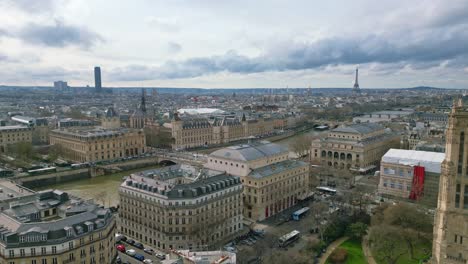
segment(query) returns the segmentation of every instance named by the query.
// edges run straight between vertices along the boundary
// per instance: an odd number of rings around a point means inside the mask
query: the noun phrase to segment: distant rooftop
[[[179,112],[177,113],[194,115],[203,114],[221,114],[225,112],[225,111],[219,109],[213,108],[183,108],[176,111]]]
[[[340,127],[333,129],[332,132],[348,133],[359,134],[366,134],[385,129],[384,127],[376,123],[356,123],[358,124],[353,124],[348,126]]]
[[[13,125],[11,126],[0,126],[0,131],[15,130],[22,129],[29,130],[30,128],[26,126],[18,125]]]
[[[215,157],[223,158],[233,160],[246,161],[250,161],[259,159],[275,155],[282,153],[288,153],[288,149],[286,147],[267,141],[261,141],[247,144],[232,146],[220,149],[211,153],[210,156]]]
[[[87,137],[102,137],[107,136],[122,135],[122,134],[131,132],[136,130],[125,128],[121,128],[107,129],[99,127],[90,128],[86,127],[75,127],[71,128],[65,128],[57,129],[53,130],[54,133],[65,134],[74,136]]]
[[[406,165],[424,166],[426,171],[437,173],[441,173],[441,164],[445,158],[445,153],[434,152],[413,150],[394,149],[390,149],[382,158],[382,162],[389,163],[394,163]]]
[[[307,163],[302,161],[294,160],[285,160],[280,162],[255,169],[250,172],[248,176],[254,178],[262,178],[267,177],[272,175],[276,175],[279,173],[296,168],[307,166]]]

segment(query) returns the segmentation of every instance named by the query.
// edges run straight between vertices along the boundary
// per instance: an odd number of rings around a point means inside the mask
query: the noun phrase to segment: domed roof
[[[113,107],[109,107],[106,112],[106,117],[110,118],[113,117],[117,117],[118,115],[116,111],[115,111]]]

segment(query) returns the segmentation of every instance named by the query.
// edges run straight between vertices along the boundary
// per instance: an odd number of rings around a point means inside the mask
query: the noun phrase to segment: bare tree
[[[306,135],[302,135],[300,136],[295,138],[294,141],[289,144],[289,146],[291,149],[297,156],[302,157],[306,156],[309,153],[311,145],[313,138],[310,136]]]

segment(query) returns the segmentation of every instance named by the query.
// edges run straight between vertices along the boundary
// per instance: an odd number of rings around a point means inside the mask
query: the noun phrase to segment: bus
[[[74,163],[76,164],[71,164],[71,168],[74,169],[84,168],[89,167],[89,163]]]
[[[284,235],[279,238],[279,246],[282,247],[286,247],[292,243],[299,239],[300,235],[300,232],[296,230],[291,231],[291,232]]]
[[[305,216],[307,212],[308,212],[310,208],[309,207],[305,207],[296,211],[292,214],[292,219],[296,221],[299,221],[301,217]]]
[[[328,194],[335,195],[337,191],[335,191],[337,190],[329,187],[322,186],[318,186],[320,187],[316,187],[317,190],[322,193]]]
[[[31,175],[40,175],[50,173],[56,172],[56,167],[47,167],[49,168],[44,168],[38,169],[28,170],[28,174]]]

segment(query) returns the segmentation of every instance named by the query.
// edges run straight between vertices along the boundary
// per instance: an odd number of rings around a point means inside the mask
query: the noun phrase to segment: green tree
[[[407,249],[406,245],[402,242],[404,239],[401,234],[400,229],[396,227],[387,225],[380,225],[371,227],[369,237],[369,242],[374,258],[377,259],[379,263],[395,264],[403,255],[407,253]]]
[[[34,149],[33,148],[32,143],[28,142],[20,142],[13,144],[10,148],[11,152],[14,153],[15,156],[20,159],[25,160],[34,158],[36,153]]]
[[[347,231],[348,236],[355,238],[360,240],[366,234],[368,226],[364,223],[360,222],[356,222],[349,225]]]

